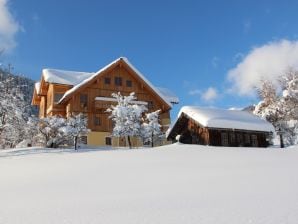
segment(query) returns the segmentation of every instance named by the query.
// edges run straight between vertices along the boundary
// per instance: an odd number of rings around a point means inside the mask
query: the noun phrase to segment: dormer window
[[[118,86],[122,86],[122,78],[120,77],[115,77],[115,85]]]

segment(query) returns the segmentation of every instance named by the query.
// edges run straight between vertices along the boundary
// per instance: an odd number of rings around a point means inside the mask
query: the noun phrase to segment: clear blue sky
[[[202,1],[173,0],[165,1],[144,1],[76,0],[11,0],[8,5],[11,12],[22,28],[16,37],[17,47],[4,59],[14,64],[15,71],[20,72],[36,80],[40,79],[41,69],[47,67],[83,71],[95,71],[120,56],[126,56],[154,85],[167,87],[172,90],[180,97],[181,103],[175,106],[174,115],[182,105],[194,105],[211,106],[227,108],[232,107],[242,107],[255,102],[256,98],[227,93],[227,89],[232,84],[227,81],[227,72],[233,68],[256,46],[260,46],[272,41],[282,39],[295,40],[298,36],[298,5],[297,1]],[[216,90],[215,96],[208,100],[203,99],[203,93],[210,87]]]

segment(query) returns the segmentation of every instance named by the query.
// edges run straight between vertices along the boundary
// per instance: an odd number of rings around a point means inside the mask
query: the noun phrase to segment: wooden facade
[[[217,128],[205,127],[200,124],[196,121],[190,117],[183,113],[182,113],[168,135],[168,140],[176,141],[176,136],[180,135],[179,142],[187,144],[195,144],[217,146],[245,147],[267,147],[270,143],[271,133],[267,132],[248,130],[233,129],[225,128]]]
[[[102,97],[111,98],[111,94],[119,92],[123,95],[128,95],[132,92],[134,92],[137,100],[146,102],[149,112],[161,109],[161,123],[165,131],[170,123],[170,114],[171,106],[156,92],[152,89],[150,85],[139,76],[125,61],[120,59],[118,62],[102,71],[80,86],[70,94],[63,95],[74,86],[69,85],[62,85],[58,83],[46,83],[42,75],[39,91],[34,91],[34,94],[32,104],[39,106],[39,118],[57,115],[67,117],[74,113],[84,113],[88,118],[88,127],[93,132],[97,132],[104,138],[111,135],[112,128],[112,121],[108,118],[109,114],[106,111],[114,102],[96,100],[96,97]],[[101,139],[101,143],[107,143],[105,139]],[[64,96],[62,101],[60,99]]]

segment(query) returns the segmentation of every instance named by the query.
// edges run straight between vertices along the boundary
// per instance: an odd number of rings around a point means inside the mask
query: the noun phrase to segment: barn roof
[[[206,108],[194,106],[185,106],[181,108],[181,109],[178,115],[178,120],[183,114],[199,123],[201,126],[206,127],[212,128],[233,129],[246,130],[255,131],[270,132],[274,132],[273,126],[268,122],[255,115],[252,114],[246,111],[236,110],[231,110],[210,108]],[[171,131],[169,129],[168,135]]]

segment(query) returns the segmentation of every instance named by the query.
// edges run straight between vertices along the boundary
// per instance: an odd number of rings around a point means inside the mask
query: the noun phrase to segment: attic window
[[[132,81],[130,80],[126,80],[126,86],[128,87],[132,87]]]
[[[54,96],[54,102],[57,103],[58,103],[63,96],[65,94],[59,93],[55,93]]]
[[[118,86],[122,86],[122,78],[120,77],[115,77],[115,85]]]
[[[110,78],[106,77],[104,79],[104,83],[106,84],[110,84]]]

